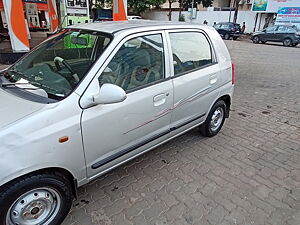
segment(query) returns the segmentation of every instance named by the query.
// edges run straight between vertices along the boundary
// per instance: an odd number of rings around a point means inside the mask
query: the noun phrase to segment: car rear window
[[[170,33],[170,37],[172,48],[173,56],[174,74],[179,75],[191,71],[199,69],[212,63],[213,62],[212,51],[210,44],[204,34],[197,32],[177,32],[175,33]]]

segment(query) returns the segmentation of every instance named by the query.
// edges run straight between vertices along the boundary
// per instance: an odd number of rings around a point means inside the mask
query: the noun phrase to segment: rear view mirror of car
[[[71,43],[77,45],[87,46],[88,44],[88,42],[86,38],[80,37],[72,37],[71,39]]]

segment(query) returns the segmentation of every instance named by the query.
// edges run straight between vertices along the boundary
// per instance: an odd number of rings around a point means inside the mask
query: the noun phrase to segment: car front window
[[[276,30],[277,26],[274,26],[266,28],[266,32],[270,33],[268,32],[274,32]]]
[[[65,30],[39,45],[35,50],[31,52],[2,74],[6,81],[6,83],[2,78],[2,88],[20,88],[48,98],[59,100],[64,98],[73,91],[84,77],[96,60],[102,53],[111,41],[111,37],[109,35],[93,31],[67,29]]]

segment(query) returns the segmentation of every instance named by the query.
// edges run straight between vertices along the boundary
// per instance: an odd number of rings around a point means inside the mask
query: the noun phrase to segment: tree
[[[172,19],[172,4],[178,0],[168,0],[169,6],[169,11],[168,16],[170,22]]]
[[[194,4],[193,7],[192,6],[192,4],[193,0],[179,0],[180,11],[179,12],[179,17],[181,17],[181,14],[182,10],[188,10],[188,8],[193,8],[197,8],[198,3],[199,4],[203,4],[201,5],[206,8],[212,6],[212,4],[214,0],[194,0]]]
[[[239,6],[239,4],[241,0],[234,0],[233,7],[234,5],[234,12],[235,10],[234,15],[233,22],[236,23],[238,14]]]
[[[140,14],[144,12],[152,7],[159,7],[161,4],[165,3],[165,0],[128,0],[127,2],[128,6],[134,13],[139,14]]]
[[[214,0],[194,0],[194,3],[193,8],[195,8],[198,6],[196,5],[202,4],[202,6],[206,8],[211,6]],[[179,0],[180,6],[184,9],[192,8],[192,4],[193,0]]]

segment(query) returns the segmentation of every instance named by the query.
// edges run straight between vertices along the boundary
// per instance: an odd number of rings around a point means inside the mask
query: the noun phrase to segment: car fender
[[[79,184],[86,178],[86,167],[83,149],[82,137],[80,124],[80,120],[82,111],[78,105],[78,95],[72,94],[71,96],[57,103],[49,104],[42,109],[25,118],[20,120],[1,131],[0,136],[1,143],[0,150],[0,186],[11,180],[34,171],[51,167],[55,167],[62,168],[70,172],[77,179]],[[60,137],[67,137],[67,141],[60,143]]]

